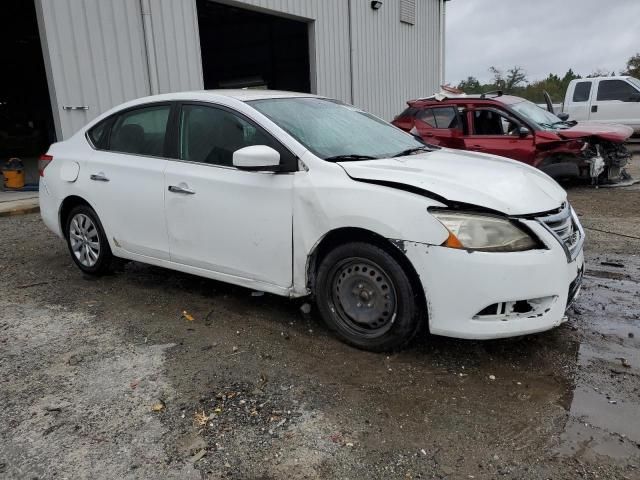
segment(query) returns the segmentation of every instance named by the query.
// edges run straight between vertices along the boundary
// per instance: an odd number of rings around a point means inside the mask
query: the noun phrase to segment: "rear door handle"
[[[107,182],[109,182],[109,178],[106,177],[104,173],[101,172],[97,174],[92,174],[90,175],[90,179],[94,181]]]
[[[186,187],[178,186],[174,186],[172,185],[168,187],[168,190],[173,193],[177,193],[184,194],[192,195],[196,193],[195,191]]]

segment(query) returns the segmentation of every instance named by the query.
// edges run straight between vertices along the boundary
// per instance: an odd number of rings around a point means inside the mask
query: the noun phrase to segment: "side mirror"
[[[519,137],[523,138],[528,136],[531,133],[529,129],[525,127],[522,126],[518,128],[518,133]]]
[[[561,112],[555,115],[560,119],[560,120],[565,121],[569,119],[569,114],[565,112]]]
[[[265,145],[256,145],[242,148],[233,153],[233,164],[236,168],[246,170],[262,170],[273,171],[277,170],[280,164],[280,154],[274,149]]]

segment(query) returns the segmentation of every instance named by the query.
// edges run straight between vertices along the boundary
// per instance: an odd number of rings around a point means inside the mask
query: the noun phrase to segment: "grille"
[[[559,211],[553,214],[542,217],[538,219],[544,225],[552,232],[563,246],[569,259],[573,260],[579,251],[583,238],[583,233],[572,212],[572,208],[568,203],[564,203]]]

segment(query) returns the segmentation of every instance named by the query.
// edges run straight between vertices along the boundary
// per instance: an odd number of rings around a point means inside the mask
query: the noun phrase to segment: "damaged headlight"
[[[509,220],[504,218],[473,213],[455,212],[444,210],[433,210],[429,212],[442,223],[449,232],[449,238],[444,242],[443,247],[492,252],[512,252],[530,250],[538,247],[538,241],[527,232]]]

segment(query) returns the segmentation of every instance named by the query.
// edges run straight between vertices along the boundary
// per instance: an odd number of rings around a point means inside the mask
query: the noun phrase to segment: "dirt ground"
[[[0,219],[0,478],[50,479],[59,478],[311,479],[316,478],[365,479],[640,479],[640,185],[622,189],[571,187],[569,195],[587,230],[587,269],[584,289],[564,326],[543,334],[510,340],[479,342],[426,336],[404,351],[390,355],[365,353],[342,344],[328,333],[314,310],[303,314],[297,302],[132,262],[116,273],[96,280],[83,277],[71,262],[64,243],[46,229],[36,214]]]

